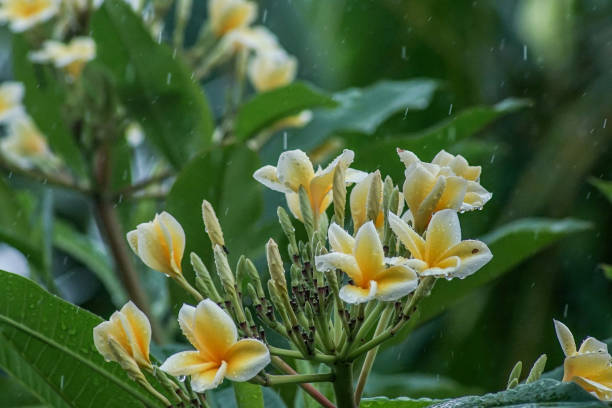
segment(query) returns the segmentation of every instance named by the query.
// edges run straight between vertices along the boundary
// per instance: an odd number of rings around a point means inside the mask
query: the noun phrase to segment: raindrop
[[[602,126],[602,128],[604,128],[605,130],[607,122],[607,118],[604,118]]]
[[[401,55],[402,60],[407,60],[406,46],[402,46]]]
[[[287,132],[283,132],[283,150],[287,150],[287,144],[288,146],[287,139]]]
[[[490,162],[492,165],[495,159],[495,155],[494,153],[491,157]]]
[[[184,382],[186,380],[186,376],[182,375],[183,376],[179,376],[178,379],[180,382]]]
[[[568,305],[566,302],[564,309],[563,315],[564,319],[567,318],[568,309]]]
[[[172,73],[168,72],[167,76],[167,80],[166,81],[167,85],[170,85],[172,77]]]
[[[450,116],[452,114],[453,104],[451,103],[449,107],[448,115]]]
[[[64,376],[62,375],[60,379],[60,389],[63,390],[64,386]]]
[[[262,23],[266,23],[268,11],[269,10],[265,9],[264,10],[262,18]]]
[[[526,61],[527,61],[528,56],[527,45],[523,45],[523,60]]]

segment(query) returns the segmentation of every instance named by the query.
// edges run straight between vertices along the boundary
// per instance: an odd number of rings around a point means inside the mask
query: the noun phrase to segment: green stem
[[[334,373],[336,377],[333,383],[333,386],[336,398],[336,403],[338,408],[356,408],[353,389],[352,363],[348,362],[340,362],[334,365]]]
[[[313,360],[325,363],[332,363],[336,360],[335,356],[332,356],[316,352],[311,356],[305,356],[300,352],[296,350],[290,350],[276,347],[272,346],[267,346],[271,354],[291,358],[295,358],[305,360]]]
[[[334,404],[321,393],[310,384],[308,383],[300,383],[299,386],[314,399],[325,408],[336,408]],[[285,362],[279,357],[273,355],[272,360],[272,364],[279,370],[292,375],[296,375],[297,373],[292,367]]]
[[[200,303],[204,299],[202,295],[181,275],[177,276],[174,280]]]
[[[305,383],[316,382],[330,382],[334,380],[335,376],[331,373],[324,373],[320,374],[307,374],[285,375],[266,375],[266,385],[271,386],[279,385],[284,384]]]

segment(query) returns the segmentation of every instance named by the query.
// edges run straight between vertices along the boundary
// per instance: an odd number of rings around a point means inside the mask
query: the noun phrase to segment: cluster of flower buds
[[[347,149],[323,169],[315,170],[308,156],[303,151],[295,150],[282,153],[276,167],[266,166],[255,172],[254,178],[266,186],[284,193],[291,213],[305,228],[298,230],[289,214],[280,206],[277,212],[281,228],[287,240],[287,263],[283,258],[276,242],[270,239],[266,245],[267,273],[258,270],[252,261],[242,255],[232,270],[221,225],[211,204],[205,200],[202,206],[203,222],[213,248],[215,273],[211,273],[200,257],[193,252],[189,255],[195,274],[195,288],[184,278],[181,265],[186,238],[179,223],[169,213],[158,214],[152,222],[141,224],[127,236],[131,247],[144,263],[174,279],[195,298],[197,306],[184,305],[179,314],[179,324],[185,336],[196,349],[171,356],[159,369],[170,376],[189,376],[190,389],[198,393],[214,388],[225,378],[235,381],[251,381],[265,386],[291,382],[332,381],[335,387],[360,356],[375,353],[377,347],[403,327],[414,312],[420,300],[429,294],[437,278],[465,278],[491,260],[492,254],[484,243],[476,240],[462,240],[458,212],[481,207],[491,196],[478,183],[479,167],[468,166],[464,158],[441,152],[433,164],[419,162],[414,155],[406,170],[403,195],[389,176],[383,180],[380,172],[366,173],[350,168],[355,154]],[[312,361],[328,365],[331,372],[324,374],[299,375],[287,368],[284,357]],[[267,330],[273,330],[290,344],[270,344]],[[415,178],[420,168],[429,169],[440,182],[424,176],[420,183]],[[269,363],[286,375],[273,375],[264,371]],[[100,333],[105,333],[108,343],[113,336],[100,328],[96,344],[101,344]],[[109,344],[97,347],[105,356],[109,355]],[[332,202],[334,210],[330,221],[327,211]],[[399,150],[400,158],[404,159],[409,152]],[[354,184],[347,198],[347,184]],[[136,364],[144,359],[131,355]],[[348,202],[351,218],[345,217]],[[414,218],[421,219],[418,228]],[[478,201],[472,194],[481,194]],[[463,184],[462,188],[447,187]]]

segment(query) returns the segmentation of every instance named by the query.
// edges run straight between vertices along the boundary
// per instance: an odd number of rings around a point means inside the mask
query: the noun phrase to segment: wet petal
[[[282,153],[279,158],[277,168],[277,172],[278,180],[286,187],[295,192],[298,192],[300,186],[304,186],[308,191],[310,182],[314,176],[314,171],[309,158],[302,150],[290,150]]]
[[[450,209],[459,210],[461,207],[465,197],[467,189],[467,181],[461,177],[451,176],[446,178],[446,184],[442,195],[436,207],[437,210]]]
[[[204,350],[218,362],[220,362],[225,354],[237,341],[237,328],[231,317],[213,301],[209,299],[205,299],[196,306],[194,325],[194,336],[202,350]]]
[[[214,360],[215,356],[208,352],[207,349],[199,344],[194,332],[195,322],[196,308],[187,304],[183,304],[179,312],[178,319],[179,325],[184,335],[194,347],[198,350],[209,360]]]
[[[135,358],[138,364],[146,366],[150,366],[149,351],[151,336],[151,328],[150,323],[146,315],[130,300],[121,310],[121,312],[126,318],[132,332],[132,337],[129,338]],[[128,333],[128,330],[124,330]]]
[[[557,337],[563,351],[566,356],[571,356],[576,354],[576,346],[574,338],[571,332],[568,327],[559,321],[553,320]]]
[[[425,242],[421,236],[417,233],[404,221],[396,215],[390,212],[389,215],[389,221],[390,227],[403,244],[410,252],[413,257],[418,259],[425,260],[426,250]]]
[[[575,377],[569,380],[575,382],[588,392],[593,393],[600,399],[606,401],[612,400],[612,387],[608,385],[608,386],[605,385],[584,377]]]
[[[472,274],[489,262],[493,256],[487,245],[480,241],[476,240],[465,240],[453,246],[443,253],[436,262],[436,264],[443,261],[449,257],[458,257],[461,261],[459,269],[453,273],[453,277],[463,278]]]
[[[450,248],[461,241],[461,229],[456,211],[448,209],[440,211],[435,213],[432,218],[427,229],[426,238],[427,252],[426,256],[428,262],[431,266],[443,254]]]
[[[357,304],[366,302],[374,298],[376,294],[377,290],[377,283],[374,281],[370,281],[367,288],[363,288],[359,286],[348,284],[344,286],[340,289],[339,294],[340,298],[345,302],[351,304]]]
[[[254,179],[256,180],[265,186],[275,191],[286,193],[290,193],[294,191],[284,185],[278,180],[276,167],[270,165],[266,165],[256,171],[253,175]]]
[[[564,374],[563,381],[568,381],[575,377],[581,376],[579,377],[591,378],[601,374],[610,369],[610,364],[611,356],[607,353],[589,353],[585,354],[576,354],[566,358],[564,364]]]
[[[250,339],[242,339],[232,346],[226,355],[225,360],[228,364],[225,376],[232,381],[246,381],[252,378],[270,363],[270,354],[265,344],[258,340],[249,338]]]
[[[355,239],[348,233],[336,223],[332,223],[328,231],[328,237],[330,245],[333,251],[340,252],[346,254],[352,254],[355,243]]]
[[[375,173],[371,173],[353,187],[350,196],[350,206],[354,227],[356,231],[367,221],[367,216],[366,212],[367,202],[372,180],[375,176]],[[382,187],[381,189],[381,195],[382,193]],[[381,199],[382,201],[382,194]]]
[[[296,219],[303,221],[300,204],[299,201],[299,194],[297,193],[292,192],[290,193],[286,193],[285,195],[288,206],[290,210]]]
[[[160,225],[168,234],[170,238],[168,245],[171,265],[177,273],[180,273],[182,259],[185,247],[185,234],[183,229],[179,222],[171,215],[164,211],[159,216],[159,221]]]
[[[356,261],[353,255],[336,252],[326,254],[317,256],[315,258],[316,269],[323,271],[332,271],[339,268],[341,270],[357,283],[360,284],[362,280],[362,274]]]
[[[377,286],[378,286],[375,298],[385,301],[393,301],[399,299],[415,290],[418,285],[418,277],[414,270],[405,265],[396,265],[381,271],[376,277]]]
[[[222,382],[224,378],[227,368],[227,364],[224,360],[219,367],[215,368],[199,373],[195,374],[191,376],[191,386],[194,391],[198,393],[202,393],[208,390],[213,389],[219,386]]]
[[[412,152],[410,151],[397,148],[396,150],[400,159],[404,164],[407,168],[416,163],[420,163],[420,159]]]
[[[406,179],[403,186],[403,194],[410,210],[411,210],[414,215],[418,210],[421,204],[430,193],[435,185],[437,178],[420,162],[412,165],[406,170],[405,175]]]
[[[138,255],[138,232],[137,230],[133,230],[129,232],[128,232],[126,236],[129,245],[133,252],[137,255]]]
[[[608,351],[607,344],[596,339],[592,337],[587,337],[581,344],[578,353],[587,353],[602,352],[607,353]]]
[[[344,150],[342,154],[337,157],[323,170],[317,171],[314,178],[310,181],[310,195],[313,208],[317,208],[321,209],[322,205],[321,204],[327,194],[331,191],[333,184],[333,178],[335,169],[339,165],[345,166],[346,169],[354,159],[354,153],[350,150]]]
[[[357,233],[355,240],[355,246],[353,252],[357,263],[362,274],[363,279],[367,280],[371,280],[382,267],[384,263],[384,251],[377,231],[372,221],[369,221],[362,226]]]
[[[198,351],[184,351],[171,355],[160,367],[161,370],[171,375],[176,376],[192,375],[206,372],[212,369],[216,369],[219,364],[205,360]]]
[[[347,184],[350,184],[359,182],[369,174],[366,172],[350,168],[347,168],[345,174],[345,180]]]
[[[161,234],[158,234],[158,227],[151,222],[147,223],[144,223],[137,226],[138,238],[137,244],[138,254],[142,261],[150,268],[169,275],[174,274],[168,262],[168,250],[164,241],[159,239]]]
[[[489,192],[478,183],[473,181],[467,181],[467,188],[463,203],[461,206],[461,211],[469,211],[479,209],[483,207],[492,197],[492,193]]]
[[[456,276],[457,271],[461,268],[461,262],[460,258],[456,256],[452,256],[445,259],[441,261],[434,265],[429,265],[429,267],[419,273],[422,276],[432,276],[442,278],[450,279]]]

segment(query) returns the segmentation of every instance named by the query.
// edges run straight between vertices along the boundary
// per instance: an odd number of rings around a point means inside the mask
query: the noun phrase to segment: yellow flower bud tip
[[[127,239],[130,246],[136,255],[150,268],[158,271],[175,278],[182,276],[182,269],[181,264],[185,246],[185,236],[183,228],[173,216],[165,212],[156,215],[153,221],[145,223],[139,224],[135,230],[131,231],[127,234]]]
[[[402,219],[389,211],[389,223],[392,230],[409,252],[413,258],[405,260],[406,264],[414,269],[421,276],[430,276],[449,279],[456,278],[462,279],[474,273],[492,259],[492,255],[488,247],[483,242],[476,240],[461,240],[461,230],[456,210],[443,210],[434,214],[427,229],[425,240],[417,232]]]
[[[119,311],[114,312],[109,320],[101,323],[93,329],[94,344],[99,353],[104,357],[106,361],[114,361],[120,363],[117,351],[112,348],[110,342],[115,341],[122,351],[122,356],[127,356],[132,359],[141,367],[151,368],[151,364],[149,356],[149,349],[151,337],[151,328],[150,323],[145,314],[130,301]]]
[[[213,207],[207,200],[204,200],[202,204],[202,213],[205,229],[213,245],[220,245],[227,252],[225,245],[223,233],[220,224]]]
[[[561,322],[554,320],[555,329],[562,348],[566,356],[564,363],[564,372],[563,381],[567,382],[571,381],[575,382],[587,391],[595,395],[599,398],[605,401],[612,401],[612,356],[608,353],[607,344],[592,337],[587,337],[582,343],[577,351],[575,345],[573,336],[570,330]]]
[[[270,354],[264,343],[256,339],[250,338],[238,340],[237,327],[229,315],[210,299],[205,299],[195,307],[184,304],[179,313],[179,324],[183,333],[196,350],[180,352],[169,357],[162,365],[160,369],[174,376],[191,376],[191,385],[194,391],[200,393],[215,388],[226,378],[232,381],[243,382],[249,380],[259,373],[270,361]]]
[[[218,36],[223,36],[237,29],[248,26],[256,18],[257,10],[257,5],[253,2],[242,0],[210,0],[208,3],[208,14],[212,31]]]
[[[315,172],[312,162],[304,152],[298,149],[284,152],[279,156],[277,167],[269,165],[262,167],[254,173],[253,177],[262,184],[270,189],[284,193],[290,210],[296,218],[303,221],[299,201],[298,191],[302,186],[307,193],[314,214],[322,214],[332,202],[332,188],[335,168],[340,165],[346,166],[345,179],[347,184],[357,182],[363,179],[367,174],[363,172],[348,168],[354,158],[354,152],[350,150],[345,150],[326,167]]]
[[[0,4],[0,22],[9,22],[11,31],[16,32],[23,32],[31,28],[36,25],[51,19],[59,11],[60,0],[3,0]]]
[[[76,37],[66,44],[56,41],[45,41],[41,50],[29,53],[30,60],[37,63],[53,63],[55,67],[63,69],[73,78],[77,78],[81,73],[86,63],[94,59],[96,55],[96,45],[92,38],[88,37]]]
[[[373,222],[369,221],[362,226],[354,238],[335,223],[331,225],[328,231],[330,245],[333,252],[315,257],[316,268],[321,271],[327,271],[339,269],[346,273],[352,282],[340,288],[340,296],[346,303],[363,303],[375,298],[384,301],[395,301],[415,290],[418,284],[418,277],[414,270],[407,264],[406,260],[399,258],[385,258],[382,243]]]

